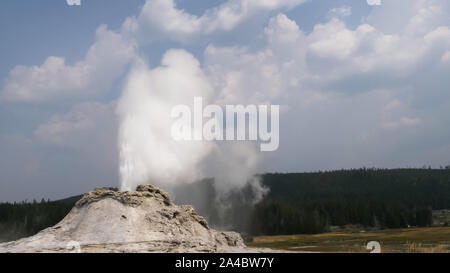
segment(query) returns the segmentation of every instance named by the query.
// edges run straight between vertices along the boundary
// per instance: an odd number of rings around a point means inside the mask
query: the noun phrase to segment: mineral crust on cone
[[[0,252],[258,252],[258,250],[246,248],[240,235],[234,232],[222,232],[211,229],[205,219],[197,214],[192,206],[178,206],[174,204],[168,194],[162,190],[152,185],[139,185],[135,191],[126,191],[122,192],[111,188],[97,188],[85,194],[63,220],[54,226],[46,229],[33,236],[10,242],[0,244]]]

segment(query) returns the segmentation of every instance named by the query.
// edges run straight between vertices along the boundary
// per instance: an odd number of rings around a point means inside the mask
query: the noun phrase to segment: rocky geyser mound
[[[69,214],[55,226],[46,229],[33,236],[15,241],[0,244],[0,252],[72,252],[76,251],[87,252],[238,252],[247,251],[240,235],[234,232],[220,232],[209,228],[205,219],[197,214],[192,206],[185,205],[179,206],[174,204],[167,193],[151,185],[139,185],[135,191],[119,191],[109,188],[97,188],[87,193],[76,204]]]

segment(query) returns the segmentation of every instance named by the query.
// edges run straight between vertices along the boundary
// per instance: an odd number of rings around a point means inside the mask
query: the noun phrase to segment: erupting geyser
[[[254,143],[233,141],[219,144],[215,142],[205,141],[175,141],[171,134],[171,128],[174,120],[171,115],[171,111],[175,105],[192,105],[194,97],[202,97],[204,104],[213,103],[216,96],[213,85],[200,66],[199,62],[190,54],[183,50],[169,50],[164,54],[160,66],[150,70],[143,60],[136,61],[129,74],[117,107],[117,112],[120,124],[119,139],[121,190],[133,190],[137,185],[149,182],[170,191],[173,187],[182,183],[189,183],[205,177],[215,177],[215,187],[219,197],[226,195],[230,190],[243,188],[250,180],[260,194],[254,195],[261,197],[264,193],[264,189],[259,185],[259,181],[253,177],[256,172],[260,158],[259,151]],[[194,134],[202,134],[194,125],[191,131]]]

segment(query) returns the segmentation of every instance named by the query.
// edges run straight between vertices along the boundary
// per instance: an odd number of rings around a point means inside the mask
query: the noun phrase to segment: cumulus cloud
[[[101,25],[96,32],[96,42],[91,46],[84,59],[72,65],[66,64],[64,57],[51,56],[46,59],[42,65],[38,66],[25,66],[19,65],[12,69],[5,81],[1,95],[2,99],[8,101],[39,102],[65,98],[87,98],[95,96],[111,87],[114,80],[124,73],[126,66],[130,61],[134,55],[135,47],[132,40],[127,40],[119,34],[107,29],[106,25]]]
[[[73,64],[67,64],[64,57],[50,56],[41,65],[29,66],[18,65],[11,70],[5,81],[0,97],[6,101],[40,102],[64,98],[91,98],[111,88],[113,82],[124,73],[125,68],[136,54],[136,39],[142,36],[148,36],[146,29],[156,29],[165,36],[175,40],[181,40],[194,37],[198,34],[206,34],[218,31],[227,31],[231,30],[252,16],[273,10],[288,9],[304,3],[306,0],[266,0],[262,1],[250,0],[239,1],[235,0],[229,0],[218,7],[209,9],[200,17],[188,13],[177,8],[174,0],[147,0],[137,17],[128,17],[124,22],[119,32],[108,30],[106,25],[99,26],[96,33],[96,42],[91,46],[84,59]]]
[[[297,22],[283,13],[270,17],[265,27],[247,34],[253,37],[263,36],[265,40],[255,48],[236,41],[228,41],[233,46],[221,46],[213,39],[206,48],[201,62],[185,50],[168,50],[159,66],[152,68],[141,60],[137,60],[128,72],[117,110],[120,121],[119,137],[120,165],[125,190],[141,182],[174,184],[206,176],[217,176],[222,183],[217,190],[224,191],[239,186],[262,166],[263,171],[292,171],[366,166],[399,167],[437,163],[450,159],[441,151],[448,151],[450,95],[447,90],[450,85],[450,13],[448,1],[432,0],[390,0],[376,6],[357,27],[349,27],[345,22],[350,8],[336,8],[323,15],[328,21],[315,25],[311,32],[305,32]],[[13,101],[45,101],[62,97],[87,96],[106,90],[113,80],[119,78],[131,59],[139,59],[141,41],[136,35],[153,36],[155,29],[162,35],[176,41],[191,41],[194,45],[197,37],[233,30],[254,16],[291,8],[304,2],[300,0],[270,1],[230,0],[197,16],[177,8],[173,0],[147,0],[138,16],[127,18],[119,32],[113,32],[104,27],[98,28],[96,41],[82,61],[69,65],[60,57],[50,57],[40,66],[14,68],[6,79],[2,94],[3,99]],[[174,104],[190,104],[195,94],[201,94],[207,103],[228,104],[281,104],[280,149],[263,157],[247,144],[173,143],[166,128],[172,121],[167,114]],[[95,139],[109,139],[108,143],[115,143],[114,133],[106,135],[99,126],[101,117],[114,122],[110,111],[113,106],[89,103],[75,107],[66,114],[56,115],[35,130],[34,136],[43,143],[61,146],[88,141],[90,136],[96,135]]]
[[[406,0],[391,0],[387,1],[383,1],[381,5],[376,8],[369,14],[364,21],[373,26],[378,30],[386,34],[402,33],[407,34],[422,35],[426,32],[430,31],[440,26],[448,25],[450,23],[450,19],[448,15],[450,11],[450,4],[448,1],[438,0],[416,0],[412,1]]]
[[[147,0],[143,7],[138,20],[143,27],[148,26],[155,28],[164,34],[175,40],[185,40],[196,36],[197,35],[208,34],[219,31],[230,31],[246,20],[258,14],[268,12],[273,10],[290,9],[307,1],[304,0],[229,0],[217,7],[206,10],[202,16],[195,16],[177,8],[174,0]]]
[[[17,66],[11,70],[5,81],[1,94],[1,100],[9,102],[26,102],[37,103],[63,100],[76,101],[91,100],[110,88],[115,81],[121,77],[132,59],[139,59],[137,55],[139,35],[146,35],[146,28],[156,29],[167,37],[177,40],[218,31],[229,31],[258,14],[266,14],[272,10],[289,9],[306,1],[302,0],[274,0],[260,1],[248,0],[242,1],[230,0],[219,6],[208,10],[200,17],[194,16],[176,8],[174,1],[147,0],[138,17],[127,17],[119,31],[115,32],[102,25],[97,29],[96,40],[87,53],[84,59],[73,64],[67,64],[64,57],[50,56],[41,65],[29,66]],[[129,74],[126,86],[117,110],[121,119],[119,134],[120,146],[121,171],[124,188],[130,188],[136,183],[148,183],[148,179],[161,182],[177,183],[182,180],[187,181],[200,177],[201,167],[199,163],[211,149],[212,144],[180,145],[173,145],[162,131],[161,120],[170,125],[170,121],[161,117],[160,113],[176,102],[185,102],[194,92],[185,91],[186,98],[180,100],[179,89],[185,89],[193,79],[188,77],[201,72],[200,65],[191,55],[176,51],[170,51],[164,57],[160,67],[150,70],[140,61]],[[114,118],[108,114],[112,105],[89,102],[77,105],[65,114],[56,114],[48,121],[38,126],[34,132],[35,140],[43,144],[57,147],[75,149],[89,157],[96,158],[110,154],[99,148],[111,143],[116,137],[110,130]],[[217,173],[222,192],[245,184],[249,178],[257,169],[256,150],[245,145],[241,149],[216,147],[213,149],[222,163],[233,160],[236,166],[246,170],[235,173],[228,171]],[[202,89],[206,85],[210,83],[199,76],[193,87]],[[264,72],[268,77],[274,72],[267,66]],[[133,138],[137,135],[148,136],[147,140]],[[151,127],[137,127],[150,121]],[[151,91],[150,96],[145,95],[147,86]],[[140,150],[136,145],[142,145],[149,148]],[[142,110],[148,106],[147,101],[153,110]],[[179,74],[187,71],[193,72],[186,75]],[[258,189],[256,180],[251,184]],[[167,154],[163,161],[160,154]],[[132,165],[133,172],[126,171]],[[174,82],[171,77],[176,77],[178,81]],[[97,142],[103,138],[102,144]],[[105,128],[102,124],[109,124]],[[247,149],[248,153],[242,154]]]
[[[244,47],[217,47],[210,45],[205,51],[205,67],[225,101],[279,102],[286,111],[280,118],[286,120],[281,143],[296,151],[296,159],[305,166],[321,165],[327,168],[351,167],[367,164],[388,166],[386,155],[391,154],[393,162],[402,158],[406,163],[409,159],[400,155],[392,156],[392,151],[403,148],[399,143],[400,139],[408,139],[409,144],[424,140],[431,125],[437,130],[446,123],[442,102],[450,99],[449,93],[444,91],[448,83],[443,74],[450,71],[445,67],[449,46],[448,19],[432,20],[428,26],[426,20],[420,28],[411,28],[414,17],[426,14],[425,1],[414,1],[409,4],[416,8],[408,11],[410,17],[398,32],[388,32],[376,24],[372,25],[366,20],[354,29],[350,28],[340,19],[334,18],[323,24],[317,24],[307,36],[296,23],[283,14],[272,17],[264,31],[267,39],[266,45],[256,52]],[[330,156],[331,164],[317,162],[313,164],[316,152],[324,150],[334,155],[350,156],[342,161]],[[377,16],[384,14],[383,20],[390,22],[392,14],[382,6],[376,10]],[[291,152],[281,149],[279,162],[285,162]],[[447,4],[443,3],[433,10],[444,10]],[[360,154],[361,148],[369,152],[371,156]],[[379,149],[384,145],[392,150]],[[344,150],[336,148],[337,142]],[[272,165],[269,169],[277,169]]]

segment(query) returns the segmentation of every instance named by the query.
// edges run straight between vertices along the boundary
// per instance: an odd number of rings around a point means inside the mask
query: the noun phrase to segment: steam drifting
[[[254,142],[233,142],[220,143],[204,141],[175,141],[171,135],[171,128],[174,120],[171,116],[171,111],[174,106],[182,104],[192,106],[194,97],[202,97],[205,103],[213,103],[218,94],[214,94],[213,85],[203,71],[195,57],[183,50],[169,50],[164,54],[160,66],[153,69],[149,68],[147,64],[141,60],[136,61],[129,74],[117,107],[117,112],[120,124],[119,131],[119,143],[121,190],[132,190],[138,185],[144,183],[152,183],[170,191],[176,186],[185,183],[189,183],[207,177],[215,177],[215,188],[219,199],[225,198],[229,192],[242,188],[249,184],[255,192],[255,199],[261,199],[264,194],[265,190],[254,176],[260,161],[260,154]],[[192,133],[196,133],[196,128],[192,126]]]

